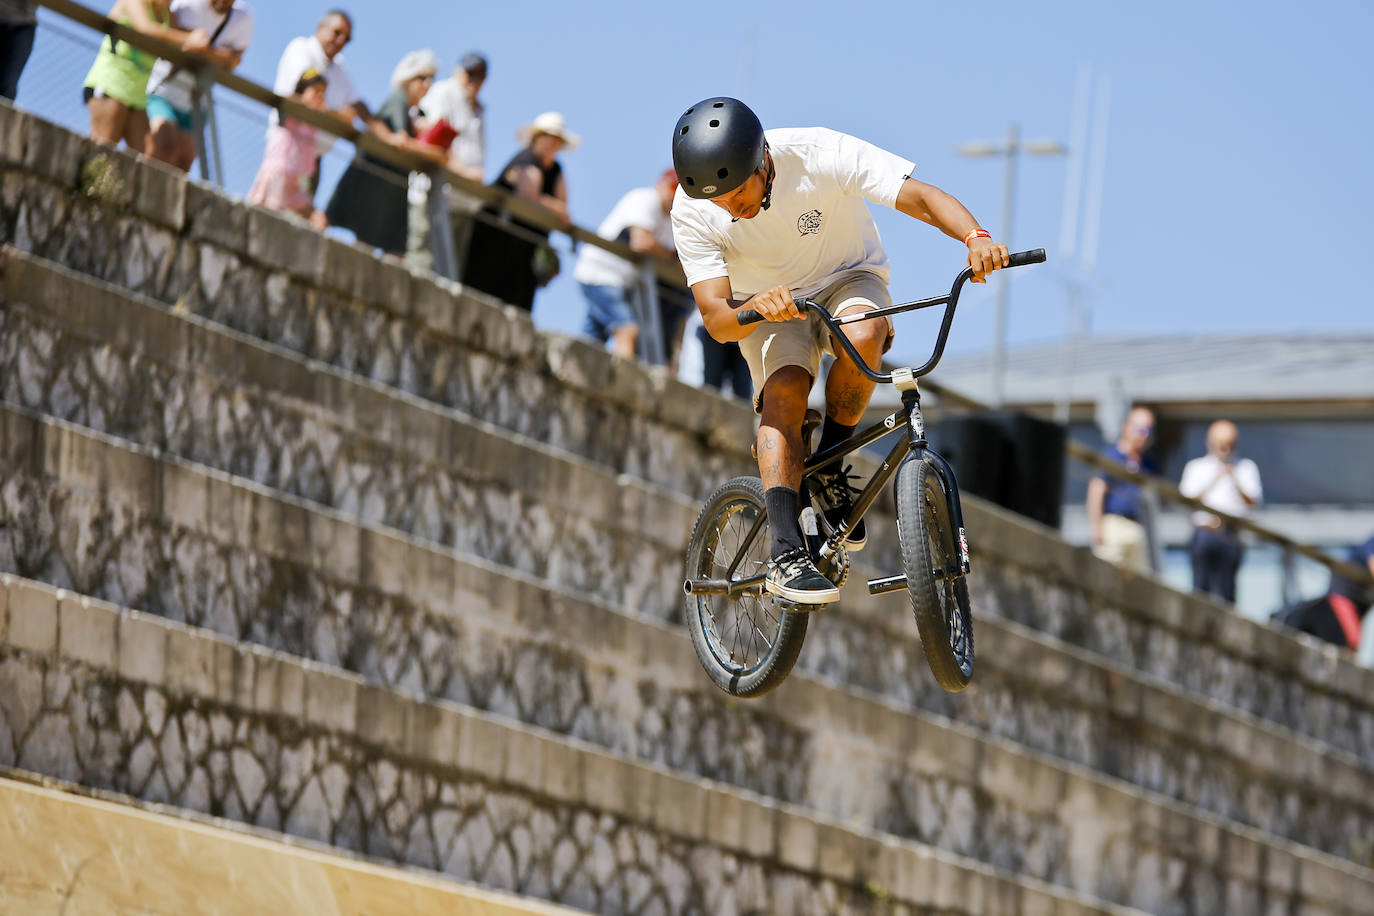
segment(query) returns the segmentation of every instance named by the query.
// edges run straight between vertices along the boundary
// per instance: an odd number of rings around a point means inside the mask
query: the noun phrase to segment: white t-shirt
[[[480,104],[476,110],[469,104],[464,87],[455,78],[451,77],[434,83],[421,101],[419,107],[429,118],[445,120],[459,132],[450,149],[450,156],[466,166],[483,170],[485,161],[485,139],[483,123],[483,111]]]
[[[1242,491],[1258,504],[1262,497],[1260,477],[1256,463],[1249,459],[1240,459],[1235,463],[1233,476],[1224,474],[1220,459],[1210,454],[1187,462],[1178,488],[1183,495],[1200,500],[1208,506],[1233,516],[1242,517],[1248,514],[1250,508],[1241,495]],[[1192,513],[1192,523],[1198,527],[1215,524],[1216,517],[1203,512]]]
[[[597,234],[604,238],[629,243],[629,228],[638,227],[650,231],[660,244],[672,250],[674,242],[671,221],[663,212],[659,194],[654,188],[638,188],[628,192],[621,198],[598,228]],[[592,245],[584,245],[576,263],[573,276],[578,282],[590,285],[606,285],[627,288],[636,282],[638,269],[635,264]]]
[[[192,72],[184,69],[168,78],[174,65],[166,59],[159,59],[150,74],[147,89],[181,111],[190,111],[195,78]],[[213,35],[224,20],[225,15],[215,11],[208,0],[173,0],[170,8],[172,23],[176,28],[188,31],[199,29]],[[252,37],[254,18],[253,10],[241,0],[236,0],[228,13],[229,19],[213,43],[213,47],[243,52],[248,48]]]
[[[325,98],[326,107],[332,111],[346,108],[360,99],[350,76],[342,52],[330,60],[316,37],[312,35],[295,38],[289,42],[279,61],[273,91],[280,96],[291,96],[300,78],[306,71],[313,68],[327,79]],[[333,146],[337,138],[322,129],[316,132],[316,149],[321,156]],[[274,109],[270,116],[270,124],[277,124],[277,115]]]
[[[862,140],[824,128],[771,129],[765,134],[776,168],[770,208],[752,218],[732,221],[727,211],[707,200],[692,199],[679,189],[671,213],[676,244],[689,285],[717,277],[729,277],[735,298],[745,298],[771,286],[787,285],[796,296],[815,295],[845,272],[866,269],[886,282],[891,274],[879,233],[864,200],[893,208],[902,184],[915,168],[912,163]]]

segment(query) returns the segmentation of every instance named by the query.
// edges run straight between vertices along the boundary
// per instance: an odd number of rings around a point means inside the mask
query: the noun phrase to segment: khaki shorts
[[[749,368],[753,385],[755,413],[761,412],[761,398],[764,382],[780,369],[789,366],[798,366],[807,370],[813,380],[818,376],[823,354],[834,355],[829,332],[821,321],[809,316],[805,319],[780,322],[765,322],[756,327],[755,331],[738,343]],[[838,317],[847,311],[872,309],[891,305],[891,298],[886,284],[878,276],[866,271],[857,271],[841,277],[828,287],[811,297],[832,315]],[[893,342],[893,328],[889,319],[881,318],[887,325],[887,337],[882,350],[885,354]]]

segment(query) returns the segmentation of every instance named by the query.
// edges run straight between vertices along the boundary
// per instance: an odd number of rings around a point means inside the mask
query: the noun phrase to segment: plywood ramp
[[[384,867],[259,836],[8,779],[0,781],[0,914],[79,916],[189,916],[194,913],[221,916],[285,916],[298,913],[325,916],[376,916],[395,913],[410,916],[571,916],[578,911],[447,881],[423,872]]]

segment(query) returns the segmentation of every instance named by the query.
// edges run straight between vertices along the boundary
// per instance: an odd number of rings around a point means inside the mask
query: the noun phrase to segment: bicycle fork
[[[936,578],[941,581],[969,574],[971,568],[967,540],[957,482],[953,468],[941,455],[930,447],[925,435],[925,429],[917,382],[910,369],[897,369],[892,373],[894,386],[901,392],[902,409],[888,418],[887,422],[894,425],[899,415],[905,419],[905,437],[897,443],[882,469],[893,475],[899,464],[907,460],[928,461],[943,481],[947,509],[951,523],[956,533],[960,564],[958,571],[947,569],[934,571]],[[870,595],[878,595],[903,589],[907,584],[907,577],[903,574],[870,579],[867,584]],[[919,525],[923,520],[910,520]]]

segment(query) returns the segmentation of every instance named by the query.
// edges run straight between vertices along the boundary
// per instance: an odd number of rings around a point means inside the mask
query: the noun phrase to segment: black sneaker
[[[837,529],[852,509],[854,497],[859,491],[849,484],[851,466],[846,466],[842,471],[832,466],[815,474],[810,485],[813,494],[831,531]],[[844,546],[851,552],[861,551],[866,545],[866,527],[864,519],[860,519],[844,540]]]
[[[770,594],[804,605],[822,604],[839,600],[839,591],[832,582],[818,571],[805,548],[798,547],[769,560],[766,569],[765,587]]]

